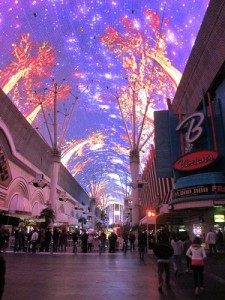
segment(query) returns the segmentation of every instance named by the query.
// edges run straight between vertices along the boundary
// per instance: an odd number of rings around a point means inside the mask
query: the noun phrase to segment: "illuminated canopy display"
[[[58,129],[58,142],[62,150],[62,162],[77,180],[94,198],[107,199],[120,203],[124,197],[124,187],[130,175],[129,166],[129,152],[134,138],[140,144],[142,168],[148,155],[148,150],[154,142],[153,111],[166,107],[166,98],[172,100],[205,13],[209,0],[196,1],[162,0],[149,1],[121,0],[26,0],[7,0],[0,3],[0,30],[1,34],[0,63],[0,86],[32,125],[51,146],[51,142],[47,129],[47,123],[51,132],[54,95],[57,99]],[[133,116],[135,106],[135,118]]]

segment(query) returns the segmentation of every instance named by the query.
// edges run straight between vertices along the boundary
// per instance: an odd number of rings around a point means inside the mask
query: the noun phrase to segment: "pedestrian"
[[[88,235],[86,231],[87,230],[84,230],[82,236],[81,235],[82,249],[82,253],[87,253],[87,245]]]
[[[19,246],[19,228],[16,227],[14,231],[14,245],[13,250],[14,252],[18,252]]]
[[[2,228],[0,228],[0,252],[3,252],[5,243],[4,233],[4,229]]]
[[[115,253],[116,249],[117,235],[115,232],[111,232],[111,235],[110,233],[108,240],[109,238],[109,253]]]
[[[129,237],[127,232],[124,232],[123,237],[123,250],[126,254],[126,252],[128,249],[128,243]]]
[[[52,232],[51,234],[50,228],[47,228],[45,232],[45,252],[49,252],[51,242],[52,236]]]
[[[99,248],[100,252],[101,253],[105,252],[106,240],[107,239],[106,235],[104,231],[102,231],[99,237],[100,245],[99,243],[100,250]]]
[[[75,230],[72,234],[73,249],[73,253],[76,253],[77,251],[78,236],[78,232]]]
[[[189,235],[186,235],[185,241],[183,243],[183,252],[185,256],[186,262],[186,268],[185,272],[188,273],[191,271],[191,261],[190,257],[186,255],[187,251],[191,245],[192,244],[192,240],[191,242]]]
[[[179,235],[175,235],[175,236],[171,241],[171,245],[173,249],[174,253],[173,258],[173,262],[174,272],[175,276],[176,276],[183,273],[182,270],[182,262],[183,248],[183,244],[182,240],[181,240]]]
[[[192,244],[187,251],[186,255],[191,258],[191,263],[193,274],[194,279],[195,295],[198,296],[200,292],[202,292],[204,290],[203,285],[203,277],[204,265],[204,261],[206,257],[206,255],[204,247],[201,246],[201,242],[202,242],[200,237],[195,237]]]
[[[25,251],[25,238],[26,232],[24,228],[20,228],[18,236],[18,246],[19,244],[18,249],[18,251]]]
[[[27,243],[26,248],[27,246],[26,251],[30,253],[32,249],[31,239],[32,233],[33,235],[33,230],[32,230],[28,232],[26,232],[26,237]]]
[[[100,245],[101,241],[99,240],[99,236],[95,236],[93,242],[93,251],[95,252],[99,252],[100,250]]]
[[[130,232],[129,237],[130,247],[130,251],[132,251],[132,253],[135,249],[135,242],[136,238],[134,233],[132,232]]]
[[[59,236],[60,233],[57,227],[56,226],[53,230],[53,237],[52,235],[53,241],[53,252],[58,252]]]
[[[162,233],[158,235],[158,239],[157,243],[153,248],[153,252],[157,258],[158,272],[158,290],[162,292],[163,282],[163,273],[165,273],[165,280],[167,288],[169,289],[171,288],[170,279],[170,260],[174,252],[172,247],[169,241],[168,235],[166,233]]]
[[[87,242],[88,244],[88,252],[92,252],[93,243],[94,237],[91,233],[90,235],[89,233]]]
[[[117,239],[118,248],[119,252],[121,250],[123,250],[124,246],[124,241],[123,237],[119,235]]]
[[[31,236],[31,240],[29,241],[31,241],[32,249],[32,253],[36,253],[36,249],[37,243],[39,237],[39,233],[38,233],[36,228],[35,228]]]
[[[66,228],[63,228],[59,235],[59,251],[66,252],[67,248],[67,235]]]
[[[9,246],[9,244],[10,232],[8,228],[5,228],[3,233],[4,237],[4,253]]]
[[[0,300],[1,300],[3,295],[5,283],[5,277],[6,267],[5,260],[2,255],[1,253],[0,255]]]
[[[217,254],[216,244],[217,238],[216,233],[210,229],[206,236],[206,240],[205,240],[209,247],[209,255],[212,255],[212,252],[214,252],[214,254]]]
[[[147,241],[146,236],[143,232],[139,231],[138,234],[138,242],[139,258],[140,260],[144,261],[144,259],[146,248]]]
[[[44,252],[43,251],[45,247],[45,236],[46,232],[45,228],[41,228],[39,235],[40,248],[39,249],[40,252]]]
[[[224,239],[222,231],[219,229],[218,228],[217,235],[217,247],[218,251],[224,251]]]

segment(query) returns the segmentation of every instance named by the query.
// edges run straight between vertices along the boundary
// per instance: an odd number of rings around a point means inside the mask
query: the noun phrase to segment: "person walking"
[[[132,253],[135,249],[135,242],[136,238],[134,233],[132,232],[130,232],[129,237],[130,246],[130,250]]]
[[[62,228],[62,229],[59,235],[59,251],[64,252],[66,252],[67,248],[67,235],[66,228]]]
[[[202,292],[204,290],[203,285],[203,277],[204,265],[204,261],[206,257],[206,255],[204,247],[201,246],[201,242],[202,242],[200,237],[195,237],[192,244],[187,251],[186,255],[191,259],[191,264],[193,272],[194,282],[195,291],[195,295],[198,296],[200,292]]]
[[[92,252],[93,243],[94,237],[91,233],[90,235],[89,233],[87,243],[87,248],[88,252]]]
[[[113,232],[111,232],[111,235],[110,233],[108,240],[109,238],[109,253],[115,253],[116,249],[117,234]]]
[[[57,227],[54,227],[53,232],[53,237],[52,235],[53,241],[53,252],[58,252],[59,236],[60,233]]]
[[[73,248],[73,253],[77,253],[77,249],[78,239],[78,232],[75,230],[72,234]]]
[[[46,235],[45,237],[46,232],[45,228],[41,228],[40,233],[40,237],[39,235],[40,239],[40,246],[39,251],[42,252],[44,251],[45,245],[45,241]]]
[[[15,228],[14,235],[14,245],[13,250],[14,252],[18,252],[19,246],[19,228]]]
[[[217,250],[220,251],[224,251],[224,239],[222,231],[219,229],[218,230],[216,236],[217,234]]]
[[[186,255],[187,251],[191,245],[192,243],[192,242],[189,237],[189,235],[187,235],[184,242],[183,243],[183,252],[185,256],[186,260],[186,268],[185,272],[188,273],[191,271],[191,261],[190,257],[189,257]]]
[[[32,247],[32,253],[36,253],[36,249],[37,243],[39,236],[39,234],[36,228],[33,230],[33,232],[31,236],[31,240],[30,240]]]
[[[158,271],[158,290],[162,292],[163,282],[163,273],[165,273],[165,280],[167,288],[169,289],[171,288],[170,279],[170,260],[174,252],[174,251],[169,241],[168,235],[166,233],[162,233],[158,236],[158,240],[157,244],[153,247],[153,252],[156,257],[157,257]]]
[[[99,247],[99,253],[101,253],[105,252],[106,240],[107,239],[106,235],[104,231],[102,231],[99,237],[99,242],[100,240]]]
[[[176,276],[183,273],[182,270],[182,260],[183,248],[183,244],[182,240],[181,240],[179,235],[175,235],[174,239],[171,240],[171,245],[174,251],[173,260],[174,273],[175,275]]]
[[[0,254],[0,300],[2,299],[4,290],[5,283],[5,279],[6,265],[4,257],[3,258],[2,254]]]
[[[4,231],[1,227],[0,230],[0,252],[3,252],[5,243],[4,235]]]
[[[217,238],[216,233],[210,229],[206,236],[206,240],[205,240],[209,247],[209,255],[212,255],[212,252],[214,252],[214,254],[217,254],[216,244]]]
[[[123,237],[123,251],[126,255],[126,253],[128,249],[128,243],[129,237],[127,232],[124,232]]]
[[[139,231],[138,234],[138,242],[139,258],[140,260],[144,261],[144,259],[146,248],[147,241],[146,236],[143,232]]]
[[[5,228],[3,232],[4,240],[4,253],[9,246],[9,244],[10,232],[8,228]]]
[[[18,251],[25,251],[25,235],[26,233],[24,228],[20,228],[18,236]]]
[[[87,253],[88,248],[87,244],[88,246],[88,241],[87,243],[88,239],[88,235],[86,231],[87,230],[84,230],[82,236],[81,235],[82,249],[82,253]]]
[[[49,227],[48,229],[47,227],[45,234],[45,252],[49,252],[51,242],[52,238],[52,234]]]

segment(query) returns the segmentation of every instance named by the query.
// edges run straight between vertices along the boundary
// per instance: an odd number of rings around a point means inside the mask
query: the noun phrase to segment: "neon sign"
[[[173,165],[174,169],[178,170],[179,171],[192,171],[198,169],[203,168],[210,165],[216,161],[218,157],[219,156],[217,152],[210,150],[201,150],[203,151],[199,151],[186,154],[176,160]]]
[[[176,189],[173,190],[172,193],[173,198],[192,197],[207,195],[224,194],[225,192],[225,184],[204,184],[206,185],[201,185],[188,187],[184,188]]]
[[[187,131],[185,135],[185,139],[187,143],[193,143],[198,140],[201,135],[203,131],[203,129],[202,125],[204,121],[204,114],[201,112],[196,112],[185,119],[177,126],[176,130],[179,131],[185,128]]]

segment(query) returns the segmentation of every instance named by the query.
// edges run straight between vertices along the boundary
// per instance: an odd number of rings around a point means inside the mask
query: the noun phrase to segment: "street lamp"
[[[156,221],[157,217],[156,212],[154,209],[147,209],[146,212],[147,228],[147,251],[149,248],[149,233],[148,226],[149,224],[153,224],[154,225],[155,235],[155,243],[157,243],[157,228]]]

